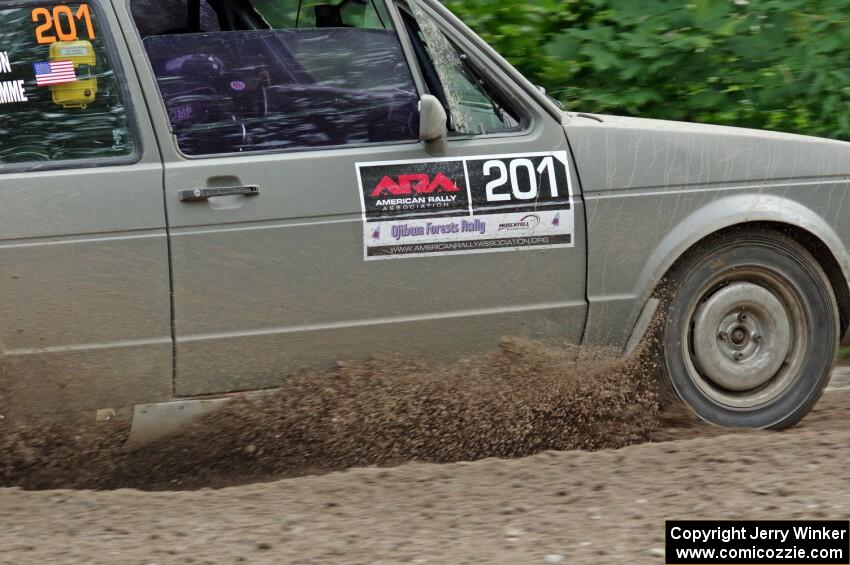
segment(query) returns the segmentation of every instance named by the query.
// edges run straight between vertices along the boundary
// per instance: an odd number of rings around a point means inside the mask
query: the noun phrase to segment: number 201
[[[74,41],[78,39],[77,20],[85,23],[89,39],[95,39],[95,33],[92,21],[90,9],[88,4],[81,4],[75,13],[68,5],[58,5],[53,7],[52,11],[43,7],[32,9],[32,21],[41,24],[36,27],[36,39],[39,44],[50,44],[60,41]]]
[[[534,163],[529,159],[523,158],[511,160],[509,166],[500,160],[493,160],[485,162],[483,168],[484,175],[489,177],[495,169],[500,176],[486,185],[486,197],[488,202],[505,202],[514,199],[524,201],[534,200],[538,198],[540,188],[537,174],[542,175],[548,171],[549,185],[552,198],[559,198],[556,176],[554,158],[550,156],[543,159],[540,165],[535,168]],[[524,170],[529,181],[528,190],[523,190],[519,181],[520,177],[520,170]],[[511,192],[496,192],[497,189],[506,185],[510,179]]]

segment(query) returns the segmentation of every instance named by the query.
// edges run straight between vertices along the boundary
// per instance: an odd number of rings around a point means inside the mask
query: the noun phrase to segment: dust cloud
[[[392,466],[413,461],[442,463],[492,458],[515,458],[551,450],[600,450],[649,441],[666,426],[652,356],[644,352],[624,361],[611,352],[556,346],[519,339],[508,339],[493,353],[445,364],[389,357],[340,364],[335,370],[322,374],[308,374],[285,379],[279,391],[259,398],[235,400],[217,412],[197,420],[180,433],[133,451],[124,447],[127,430],[92,425],[5,429],[0,437],[0,487],[18,486],[27,489],[103,489],[186,490],[221,487],[368,466]]]

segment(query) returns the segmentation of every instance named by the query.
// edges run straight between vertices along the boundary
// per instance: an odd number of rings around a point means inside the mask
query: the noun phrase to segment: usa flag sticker
[[[51,62],[40,62],[34,63],[34,67],[36,82],[37,86],[49,86],[75,82],[77,81],[74,65],[73,61],[53,61]]]

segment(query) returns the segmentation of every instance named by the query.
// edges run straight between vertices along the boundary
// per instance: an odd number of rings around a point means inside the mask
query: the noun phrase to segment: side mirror
[[[423,95],[419,103],[420,119],[420,140],[425,143],[426,149],[429,153],[442,155],[446,153],[446,141],[448,134],[447,124],[448,118],[445,110],[441,102],[434,95]]]
[[[544,87],[536,84],[536,88],[552,102],[557,105],[560,110],[565,110],[564,104],[559,100],[548,94],[548,93]]]

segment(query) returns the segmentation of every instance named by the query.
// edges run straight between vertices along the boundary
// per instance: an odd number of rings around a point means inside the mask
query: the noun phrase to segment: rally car
[[[0,383],[1,420],[85,413],[99,419],[134,418],[138,429],[161,431],[186,415],[198,414],[233,394],[274,388],[288,375],[380,352],[450,357],[491,347],[506,335],[634,351],[657,319],[661,369],[673,390],[703,419],[729,427],[780,428],[795,424],[813,407],[828,381],[839,342],[850,320],[850,225],[841,219],[850,209],[850,145],[837,141],[758,131],[564,111],[435,0],[89,0],[85,2],[0,0],[0,344],[5,364]]]

